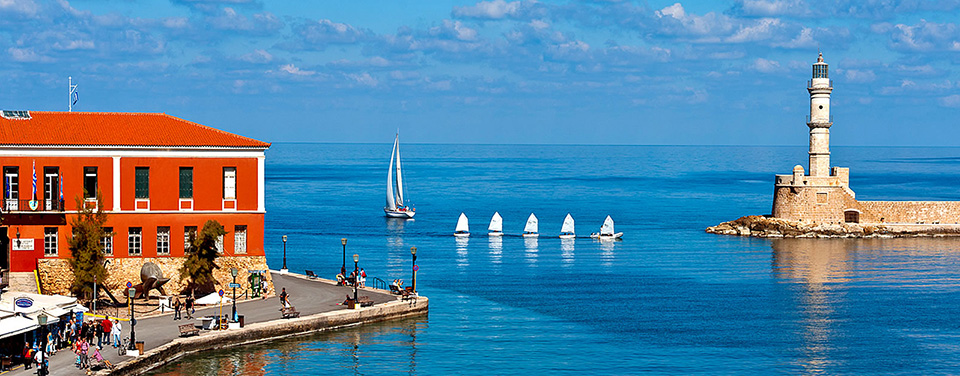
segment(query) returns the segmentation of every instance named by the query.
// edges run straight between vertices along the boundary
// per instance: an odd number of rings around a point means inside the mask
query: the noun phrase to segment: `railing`
[[[383,280],[379,278],[375,277],[373,277],[372,279],[371,277],[372,283],[372,287],[376,289],[387,290],[389,289],[388,284]]]
[[[35,200],[25,199],[3,199],[3,211],[8,213],[21,212],[60,212],[64,211],[64,201],[57,199],[39,199]]]
[[[812,116],[808,115],[806,117],[806,122],[809,123],[813,122],[811,117]],[[831,115],[830,114],[828,123],[833,123],[834,119],[833,115]],[[824,121],[816,121],[816,123],[821,123]]]
[[[809,89],[816,88],[821,88],[821,86],[815,87],[813,84],[813,80],[808,80],[808,84],[807,88],[811,88]],[[828,80],[828,84],[827,88],[831,88],[833,87],[832,83],[832,79],[830,80]]]

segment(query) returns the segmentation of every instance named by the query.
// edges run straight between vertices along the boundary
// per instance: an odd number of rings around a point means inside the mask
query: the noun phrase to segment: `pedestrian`
[[[191,295],[186,297],[186,306],[185,308],[187,319],[192,319],[193,317],[193,313],[195,313],[195,301],[194,297],[191,292]]]
[[[118,349],[121,345],[121,339],[122,329],[121,324],[118,319],[113,323],[111,331],[114,342],[114,347]]]
[[[101,321],[101,325],[103,329],[103,333],[102,333],[104,340],[107,344],[111,344],[112,328],[112,322],[108,315]]]
[[[32,348],[29,343],[30,342],[25,342],[25,346],[23,350],[21,355],[23,362],[25,370],[29,370],[33,362],[33,353]]]
[[[279,297],[281,304],[281,308],[286,308],[288,300],[287,301],[288,295],[288,294],[285,289],[285,287],[283,287]]]
[[[80,343],[80,368],[85,369],[89,367],[89,358],[88,354],[89,350],[89,344],[86,339],[82,339]]]
[[[179,320],[181,319],[181,315],[180,313],[182,306],[179,296],[175,296],[173,304],[174,312],[175,310],[173,320]]]
[[[34,357],[34,361],[36,362],[37,370],[37,374],[43,376],[47,375],[47,369],[46,364],[47,358],[45,353],[41,350],[37,351]]]
[[[92,324],[94,328],[94,334],[97,340],[97,344],[98,346],[102,345],[103,330],[102,323],[98,320],[94,320]]]
[[[360,271],[360,280],[359,287],[361,288],[365,287],[365,284],[366,274],[363,268],[361,268]]]

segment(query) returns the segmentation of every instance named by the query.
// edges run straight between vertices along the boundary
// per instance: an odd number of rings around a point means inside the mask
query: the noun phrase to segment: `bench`
[[[361,307],[367,307],[372,306],[374,305],[374,301],[367,296],[359,296],[357,300]]]
[[[182,324],[184,325],[179,325],[179,330],[181,338],[182,337],[194,335],[199,335],[200,329],[196,328],[194,324]]]
[[[306,276],[312,279],[315,279],[319,277],[314,273],[314,272],[310,270],[306,270],[305,272]]]
[[[400,295],[403,293],[397,285],[390,285],[389,287],[392,294],[399,295]]]
[[[282,318],[287,319],[292,317],[297,318],[300,316],[300,312],[298,312],[295,308],[295,307],[290,306],[292,307],[285,307],[280,309],[281,314]]]

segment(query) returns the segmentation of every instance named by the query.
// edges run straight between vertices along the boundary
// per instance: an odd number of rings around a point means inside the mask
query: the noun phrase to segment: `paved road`
[[[273,271],[272,275],[275,287],[278,292],[285,287],[290,297],[290,301],[303,316],[347,308],[335,304],[343,301],[347,294],[353,295],[353,288],[344,286],[337,286],[329,281],[311,279],[295,274],[283,275]],[[174,321],[171,314],[139,320],[136,330],[137,339],[144,342],[146,351],[170,342],[179,336],[178,325],[191,322],[187,320]],[[280,319],[279,309],[280,305],[278,297],[237,303],[238,313],[245,316],[245,322],[249,324]],[[74,365],[75,355],[64,349],[50,359],[50,375],[83,375],[84,371],[77,369]],[[396,296],[382,290],[367,289],[360,289],[359,296],[368,296],[377,304],[397,300]],[[100,353],[107,359],[116,364],[130,358],[124,356],[119,356],[113,346],[106,346]],[[218,314],[219,308],[213,307],[197,310],[193,317],[199,317]],[[20,366],[4,375],[28,375],[35,373],[35,367],[25,371]],[[123,322],[123,337],[129,336],[129,323]],[[230,314],[231,306],[224,305],[223,310],[224,314]],[[198,320],[191,321],[199,325]]]

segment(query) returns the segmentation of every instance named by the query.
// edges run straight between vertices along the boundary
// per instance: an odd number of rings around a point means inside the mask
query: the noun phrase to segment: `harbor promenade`
[[[292,304],[301,314],[300,319],[282,319],[279,312],[280,306],[278,297],[237,302],[237,313],[245,317],[245,328],[225,331],[212,331],[202,330],[199,335],[180,339],[178,326],[187,323],[201,324],[196,318],[220,314],[220,308],[215,306],[196,310],[193,320],[173,320],[171,313],[138,320],[136,328],[136,339],[144,342],[145,353],[142,357],[120,356],[112,346],[104,346],[101,354],[119,368],[111,374],[139,374],[144,368],[160,365],[190,353],[216,347],[221,348],[316,332],[325,329],[333,329],[351,325],[425,313],[428,302],[426,298],[420,297],[416,302],[406,301],[400,302],[398,297],[386,291],[369,288],[359,289],[359,295],[368,297],[375,302],[374,306],[354,311],[338,304],[354,292],[352,287],[338,286],[332,281],[321,279],[311,279],[298,274],[282,274],[271,272],[277,292],[286,287]],[[50,358],[50,375],[76,375],[85,374],[85,370],[77,369],[74,365],[75,355],[66,348]],[[29,375],[35,373],[35,368],[26,370],[19,366],[3,375]],[[129,322],[123,322],[123,337],[129,337]],[[231,314],[231,305],[224,304],[223,314]],[[103,370],[98,374],[108,374]]]

